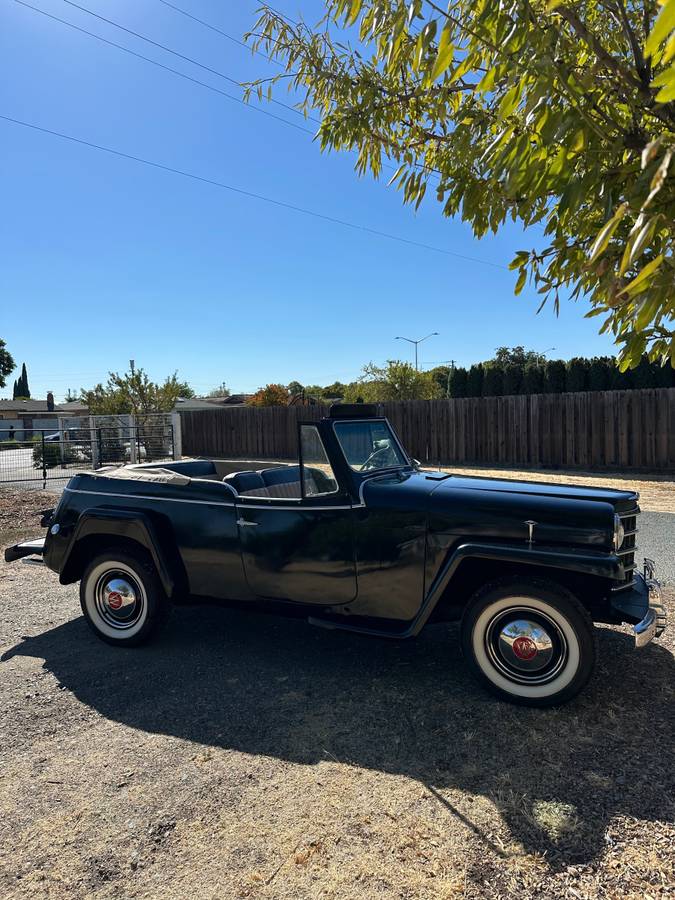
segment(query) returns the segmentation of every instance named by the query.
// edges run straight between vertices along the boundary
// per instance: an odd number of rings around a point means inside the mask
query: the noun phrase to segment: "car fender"
[[[521,546],[506,544],[482,543],[464,543],[455,548],[440,568],[432,582],[417,615],[406,631],[406,636],[413,636],[419,633],[427,621],[461,563],[467,559],[482,559],[507,562],[564,570],[614,580],[623,578],[623,567],[618,556],[595,550],[583,550],[565,547],[551,547],[526,544]]]
[[[99,536],[125,539],[139,544],[150,553],[167,596],[171,597],[183,580],[179,571],[177,562],[179,558],[176,548],[168,547],[165,534],[160,538],[158,527],[150,516],[137,510],[95,508],[90,510],[85,510],[80,514],[61,562],[59,580],[63,585],[78,581],[82,574],[82,565],[77,553],[78,544],[87,538]]]

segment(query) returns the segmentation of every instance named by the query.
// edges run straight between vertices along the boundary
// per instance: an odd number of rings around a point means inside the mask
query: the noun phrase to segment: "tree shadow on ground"
[[[671,694],[675,665],[672,654],[656,643],[636,655],[627,636],[608,629],[600,630],[601,662],[595,679],[580,698],[557,710],[533,710],[500,703],[475,685],[464,668],[454,627],[434,626],[413,642],[392,642],[312,628],[300,621],[206,607],[176,610],[164,634],[149,647],[130,650],[112,649],[92,636],[81,618],[25,640],[4,654],[3,661],[19,654],[43,659],[45,668],[82,702],[109,719],[146,732],[171,735],[199,743],[310,765],[328,759],[413,778],[426,785],[439,802],[478,833],[479,829],[459,813],[442,793],[451,787],[488,797],[497,804],[513,838],[530,851],[545,852],[554,866],[591,860],[603,851],[606,826],[613,816],[626,815],[646,820],[673,820],[675,788],[675,727]]]

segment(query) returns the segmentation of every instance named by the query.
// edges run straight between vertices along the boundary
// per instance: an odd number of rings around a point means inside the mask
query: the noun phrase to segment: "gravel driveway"
[[[559,710],[535,711],[499,703],[474,686],[461,660],[454,627],[433,626],[414,642],[391,642],[311,628],[304,622],[210,607],[176,610],[162,636],[148,647],[125,651],[102,644],[88,630],[80,614],[76,586],[62,587],[45,567],[0,563],[0,894],[5,898],[294,898],[543,898],[666,898],[675,883],[675,668],[673,631],[638,654],[620,629],[600,628],[601,662],[591,686],[580,698]],[[20,508],[27,521],[0,522],[0,540],[6,544],[9,528],[29,534],[28,519],[45,498],[30,495]],[[671,521],[650,520],[646,546],[657,551]]]

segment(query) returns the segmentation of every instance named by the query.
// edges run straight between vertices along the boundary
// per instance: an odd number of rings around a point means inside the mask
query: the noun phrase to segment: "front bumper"
[[[612,604],[623,619],[631,624],[636,648],[640,649],[662,634],[666,627],[667,617],[660,584],[656,577],[653,560],[644,559],[644,574],[636,573],[634,587],[629,591],[623,591],[612,598]]]

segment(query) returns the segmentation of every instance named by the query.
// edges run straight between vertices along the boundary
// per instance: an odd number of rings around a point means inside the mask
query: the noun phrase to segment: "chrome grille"
[[[620,591],[631,587],[635,582],[635,571],[636,567],[635,556],[638,549],[637,542],[637,536],[638,530],[637,521],[637,517],[639,510],[620,515],[625,532],[624,539],[617,553],[621,559],[624,566],[625,574],[624,580],[611,590],[616,591]]]

